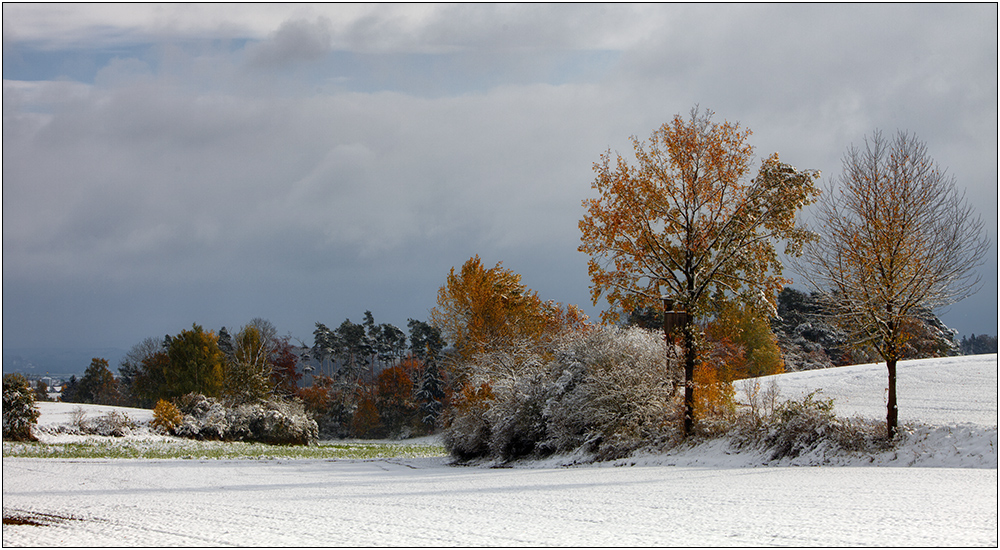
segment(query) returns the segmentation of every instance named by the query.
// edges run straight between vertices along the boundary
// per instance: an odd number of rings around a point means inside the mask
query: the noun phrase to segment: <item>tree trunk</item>
[[[683,328],[685,353],[685,390],[684,425],[683,433],[685,437],[689,435],[693,432],[694,401],[694,383],[693,379],[696,360],[695,339],[693,317],[687,314]]]
[[[887,436],[890,440],[897,434],[898,412],[896,392],[896,372],[897,362],[896,358],[887,359],[888,377],[887,419]]]

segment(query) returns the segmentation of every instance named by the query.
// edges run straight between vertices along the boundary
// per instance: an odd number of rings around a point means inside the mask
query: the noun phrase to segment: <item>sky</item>
[[[3,4],[3,347],[130,347],[147,337],[178,333],[196,323],[210,329],[239,327],[260,316],[285,333],[311,346],[315,323],[361,322],[365,311],[404,330],[408,319],[426,320],[449,271],[477,254],[488,267],[500,261],[543,299],[580,305],[595,320],[607,303],[591,304],[586,255],[578,251],[582,200],[592,196],[593,164],[608,149],[630,155],[629,136],[645,139],[660,125],[698,106],[750,129],[757,162],[774,152],[795,167],[821,170],[823,186],[839,175],[843,153],[876,130],[914,133],[981,214],[991,251],[976,269],[983,282],[978,294],[937,313],[960,334],[997,334],[997,4],[645,4],[641,5],[347,4]]]

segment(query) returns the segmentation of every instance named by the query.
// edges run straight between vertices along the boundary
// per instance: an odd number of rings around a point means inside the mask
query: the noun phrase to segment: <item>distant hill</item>
[[[116,348],[26,348],[4,348],[2,354],[2,373],[20,373],[39,376],[46,375],[63,375],[67,377],[71,375],[81,376],[94,358],[102,358],[107,360],[111,371],[115,373],[122,357],[126,354],[127,350]]]

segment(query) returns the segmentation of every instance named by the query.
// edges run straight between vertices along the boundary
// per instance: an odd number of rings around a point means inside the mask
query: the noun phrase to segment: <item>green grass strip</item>
[[[99,440],[95,439],[77,443],[3,442],[3,457],[70,459],[128,459],[263,460],[286,459],[365,459],[439,457],[447,454],[442,446],[432,445],[368,443],[324,443],[307,446],[283,446],[258,443],[181,440]]]

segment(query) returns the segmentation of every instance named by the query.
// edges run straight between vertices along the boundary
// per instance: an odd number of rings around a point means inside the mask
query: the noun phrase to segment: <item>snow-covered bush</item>
[[[591,330],[571,334],[563,340],[549,371],[553,389],[546,405],[548,437],[544,447],[555,452],[568,452],[585,445],[601,459],[611,459],[626,455],[643,446],[654,446],[676,435],[675,430],[679,424],[678,365],[674,358],[669,359],[662,337],[655,332],[637,328],[599,327]]]
[[[56,432],[121,437],[129,435],[138,425],[122,411],[111,410],[102,415],[95,418],[88,418],[86,410],[82,407],[78,406],[71,411],[71,424],[68,430],[64,427],[58,427]]]
[[[19,441],[29,441],[35,439],[31,432],[32,426],[36,423],[40,413],[35,404],[35,394],[25,377],[19,374],[8,374],[3,376],[2,385],[3,398],[2,405],[3,439]]]
[[[834,451],[863,452],[880,452],[892,445],[884,436],[884,423],[862,418],[840,418],[833,414],[833,399],[820,399],[816,397],[818,390],[807,395],[799,400],[778,400],[777,388],[773,387],[762,393],[748,393],[748,402],[729,433],[738,447],[757,447],[769,453],[769,460],[792,459],[824,447]]]
[[[448,427],[443,433],[443,442],[449,453],[461,460],[465,460],[488,456],[491,431],[487,414],[496,399],[489,382],[478,385],[467,384],[456,399],[449,412]]]
[[[178,399],[177,406],[184,415],[182,422],[174,428],[175,435],[197,439],[253,441],[274,444],[308,444],[318,439],[318,425],[306,413],[302,403],[295,401],[273,400],[244,403],[228,407],[217,399],[198,394],[188,394]]]
[[[560,336],[546,351],[520,345],[480,355],[470,364],[471,381],[455,401],[449,426],[444,435],[445,447],[459,459],[484,458],[509,460],[524,456],[542,456],[553,453],[571,452],[581,447],[603,460],[626,455],[641,447],[656,445],[675,435],[678,419],[675,362],[668,363],[664,341],[655,333],[640,328],[594,327]]]
[[[123,437],[130,434],[137,425],[125,413],[116,410],[112,410],[91,420],[86,425],[86,433],[90,433],[98,435],[118,437]]]
[[[484,413],[490,427],[488,444],[489,456],[510,459],[531,454],[548,454],[546,449],[539,446],[547,439],[546,420],[544,414],[545,405],[550,392],[550,386],[541,373],[513,380],[501,393],[502,399],[499,399]]]

